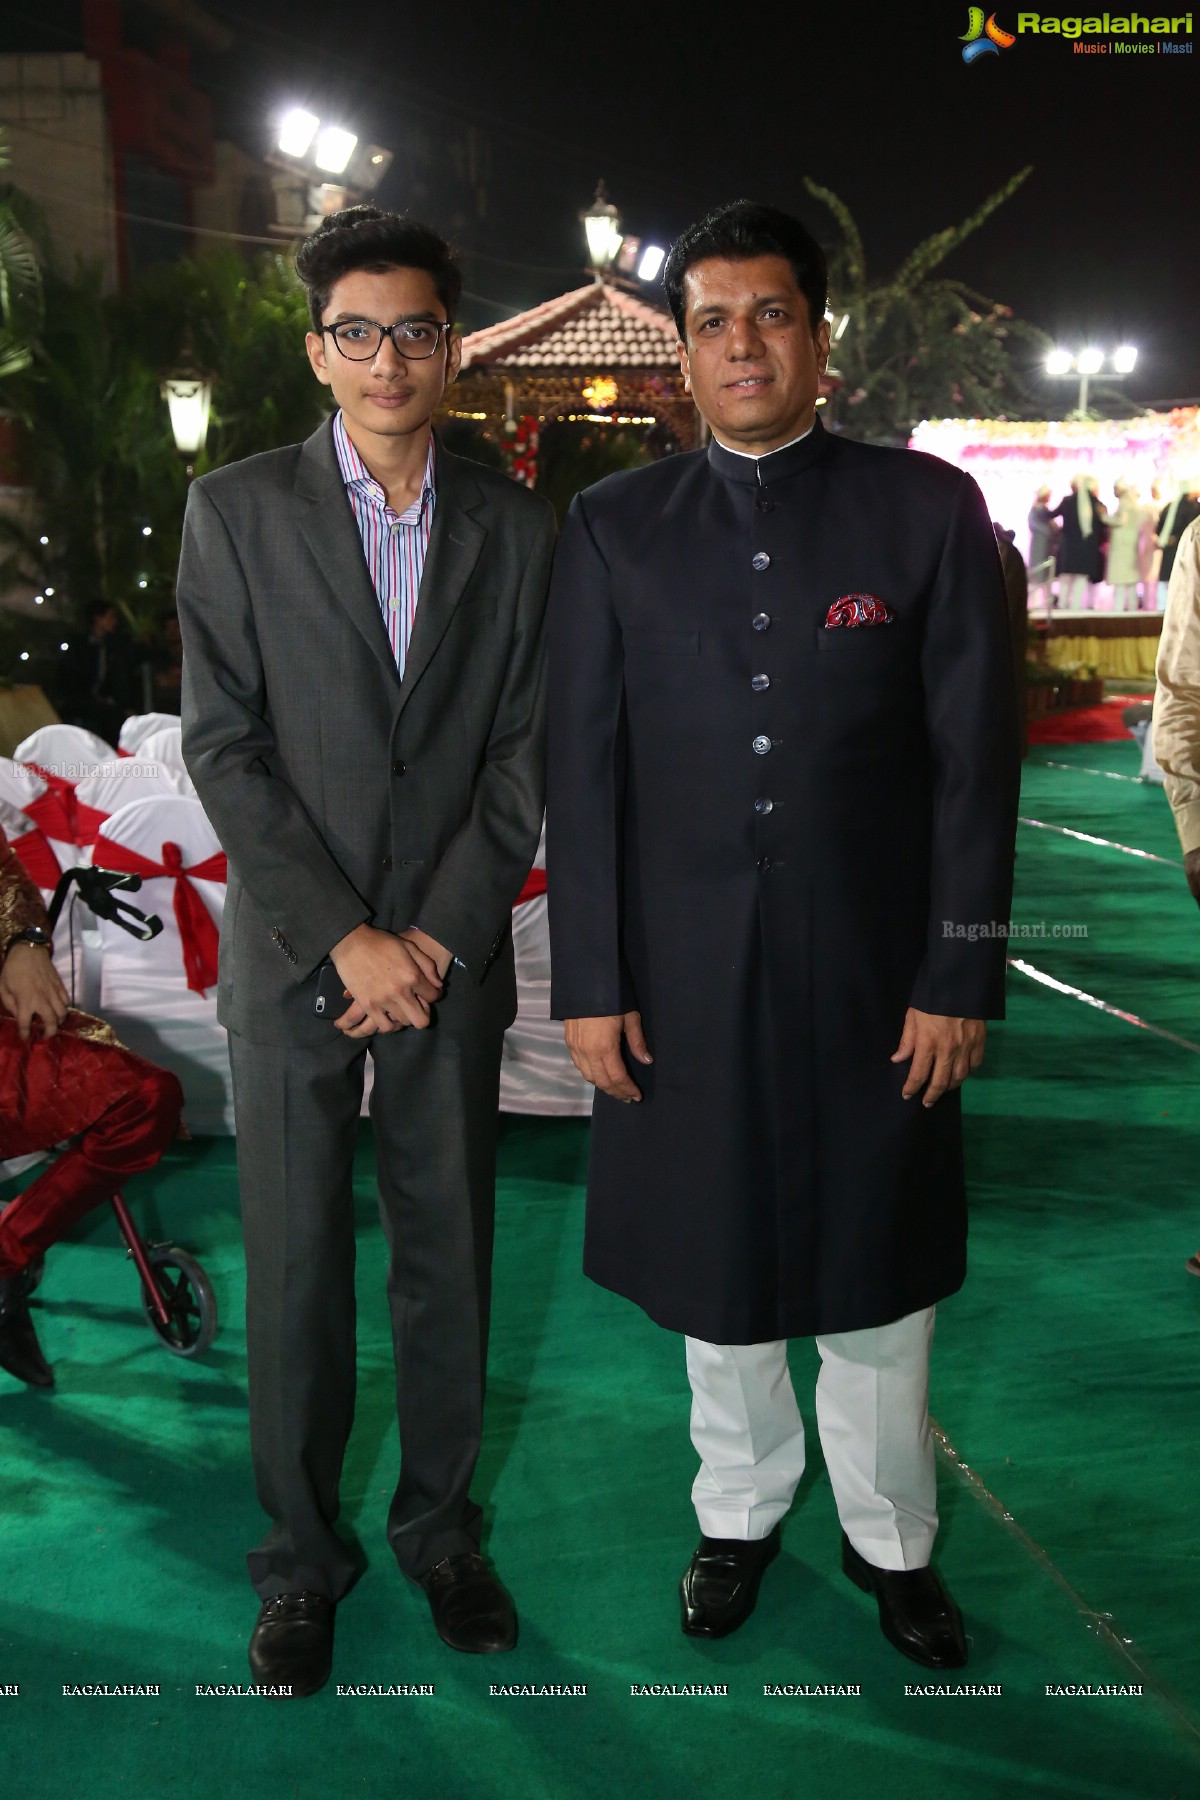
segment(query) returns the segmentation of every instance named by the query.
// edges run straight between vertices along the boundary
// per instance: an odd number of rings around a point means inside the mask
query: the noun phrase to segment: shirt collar
[[[332,431],[336,456],[344,484],[366,494],[383,498],[381,486],[370,473],[346,430],[341,408],[334,415]],[[431,431],[420,499],[410,511],[419,512],[436,493],[436,435]]]
[[[772,451],[760,456],[732,449],[713,438],[708,447],[708,461],[714,472],[740,485],[759,486],[790,476],[809,466],[820,458],[829,446],[830,440],[818,417],[807,432]]]

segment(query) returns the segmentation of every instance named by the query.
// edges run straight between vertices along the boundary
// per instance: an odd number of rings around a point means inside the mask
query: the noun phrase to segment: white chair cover
[[[184,763],[181,744],[181,727],[176,723],[150,734],[143,742],[136,753],[136,760],[154,761],[164,771],[172,782],[176,791],[194,797],[196,791]]]
[[[99,736],[78,726],[55,724],[40,727],[18,745],[13,754],[16,761],[36,764],[67,780],[77,782],[99,764],[116,760],[116,750]]]
[[[117,748],[131,756],[138,753],[146,738],[162,729],[180,727],[180,715],[159,712],[151,712],[128,716],[120,728]]]
[[[77,785],[76,798],[79,803],[107,816],[139,800],[175,796],[179,793],[170,773],[160,764],[138,757],[131,756],[101,765]]]
[[[4,756],[0,761],[0,798],[23,812],[28,805],[46,791],[47,783],[33,768]]]
[[[578,1073],[565,1046],[562,1023],[550,1019],[550,954],[546,897],[543,893],[513,908],[513,932],[518,1000],[518,1016],[504,1038],[499,1103],[501,1112],[587,1117],[591,1114],[594,1090]],[[545,869],[545,832],[544,827],[533,867]]]
[[[164,923],[161,935],[149,943],[139,942],[108,921],[100,921],[101,953],[100,1013],[130,1049],[172,1070],[183,1084],[188,1128],[200,1134],[232,1135],[233,1115],[226,1033],[216,1020],[215,986],[202,996],[187,988],[181,940],[174,909],[175,883],[171,876],[147,878],[131,902],[144,912],[157,914]],[[185,871],[219,853],[220,846],[198,800],[184,796],[172,795],[136,800],[111,814],[102,836],[156,863],[162,863],[164,842],[178,845]],[[193,885],[219,928],[225,900],[225,883],[198,879]],[[98,867],[105,863],[102,843],[93,857]]]

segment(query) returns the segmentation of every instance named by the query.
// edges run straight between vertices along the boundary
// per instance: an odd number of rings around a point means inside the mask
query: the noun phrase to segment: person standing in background
[[[1037,491],[1033,505],[1028,515],[1029,540],[1028,573],[1030,577],[1030,599],[1038,598],[1048,611],[1051,606],[1051,574],[1044,568],[1054,555],[1057,527],[1047,505],[1052,493],[1049,487],[1041,486]]]
[[[1200,502],[1197,498],[1195,479],[1185,478],[1178,483],[1175,495],[1162,510],[1157,522],[1156,542],[1161,554],[1157,583],[1157,600],[1159,609],[1165,609],[1169,585],[1182,535],[1193,521],[1200,516]]]
[[[1146,512],[1133,485],[1125,479],[1118,479],[1114,487],[1117,504],[1109,519],[1110,532],[1106,568],[1107,580],[1113,591],[1113,607],[1116,612],[1138,611],[1138,585],[1140,577],[1141,542]]]
[[[115,603],[97,600],[86,607],[87,632],[74,631],[58,669],[57,707],[64,722],[82,726],[115,747],[123,721],[131,713],[144,710],[142,664],[138,648]]]
[[[1183,527],[1175,549],[1156,668],[1156,687],[1152,730],[1155,756],[1164,773],[1164,785],[1173,814],[1183,855],[1185,879],[1193,899],[1200,905],[1200,516]],[[1186,1259],[1188,1272],[1200,1277],[1200,1251]]]
[[[1076,475],[1070,485],[1070,494],[1058,503],[1050,517],[1061,520],[1063,540],[1058,558],[1058,604],[1069,612],[1088,612],[1092,606],[1092,587],[1105,579],[1105,509],[1096,498],[1096,476]]]
[[[1105,509],[1098,498],[1096,478],[1081,473],[1072,480],[1071,491],[1052,512],[1051,517],[1062,522],[1062,542],[1058,560],[1058,599],[1065,610],[1091,610],[1092,589],[1104,576]]]

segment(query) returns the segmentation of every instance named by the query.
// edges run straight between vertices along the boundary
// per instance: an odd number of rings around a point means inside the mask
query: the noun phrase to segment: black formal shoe
[[[866,1562],[842,1534],[842,1564],[844,1572],[861,1590],[875,1594],[882,1632],[895,1648],[912,1660],[929,1668],[959,1668],[967,1663],[967,1649],[961,1613],[932,1567],[899,1572],[884,1570]]]
[[[491,1567],[479,1552],[465,1552],[443,1558],[417,1580],[428,1597],[435,1626],[444,1643],[461,1652],[481,1654],[504,1652],[516,1647],[518,1632],[517,1617],[513,1600]]]
[[[28,1385],[44,1389],[53,1388],[55,1384],[53,1372],[43,1356],[29,1312],[24,1271],[11,1276],[0,1278],[0,1366]]]
[[[754,1610],[763,1573],[780,1551],[780,1530],[777,1525],[765,1539],[752,1541],[703,1537],[680,1584],[681,1620],[684,1634],[719,1639],[739,1628]]]
[[[292,1698],[310,1695],[325,1685],[331,1673],[335,1602],[325,1596],[306,1591],[278,1593],[263,1602],[249,1642],[248,1660],[257,1683],[274,1687],[289,1688]]]

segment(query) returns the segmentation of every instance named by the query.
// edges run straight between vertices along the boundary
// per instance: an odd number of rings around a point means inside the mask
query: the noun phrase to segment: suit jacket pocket
[[[865,661],[888,656],[902,656],[913,649],[914,639],[908,628],[897,622],[872,626],[821,628],[817,630],[817,648],[819,654],[858,658]]]

